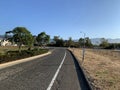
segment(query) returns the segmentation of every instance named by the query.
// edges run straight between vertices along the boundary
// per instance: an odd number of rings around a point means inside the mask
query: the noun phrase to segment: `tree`
[[[61,47],[65,46],[64,45],[64,40],[61,38],[62,39],[58,39],[56,42],[56,46]]]
[[[55,43],[59,40],[59,36],[54,36],[53,41],[54,39]]]
[[[11,35],[10,34],[12,33],[12,31],[8,31],[6,32],[5,33],[5,37],[6,39],[10,38]],[[9,35],[8,35],[8,34],[9,34]]]
[[[85,46],[88,47],[92,47],[93,46],[90,39],[88,38],[90,37],[86,37],[85,40]]]
[[[101,42],[100,47],[105,48],[109,46],[108,40],[104,39],[106,38],[101,38]]]
[[[50,36],[45,33],[46,32],[42,32],[39,34],[38,35],[36,38],[37,41],[39,46],[42,46],[48,44],[50,40]]]
[[[54,45],[58,47],[63,47],[64,45],[64,41],[61,37],[60,39],[60,36],[54,36],[54,39],[52,39],[56,42],[55,43]]]
[[[11,41],[13,45],[14,43],[14,41],[12,36],[14,36],[10,34],[12,34],[12,31],[8,31],[6,32],[5,33],[5,39],[10,41],[10,43]]]
[[[46,35],[45,42],[47,45],[49,43],[50,39],[50,35]]]
[[[68,44],[68,48],[69,47],[73,46],[73,42],[72,37],[70,37],[67,44]]]
[[[30,35],[26,35],[25,41],[27,42],[22,43],[28,46],[28,50],[31,50],[32,47],[34,42],[34,36],[33,38],[32,34],[28,34]]]
[[[79,42],[80,47],[83,47],[84,45],[84,39],[82,38],[80,38],[78,42]]]
[[[14,28],[12,32],[13,34],[13,38],[15,43],[16,42],[19,48],[19,52],[21,52],[21,47],[24,43],[24,45],[28,45],[29,49],[30,49],[33,43],[33,37],[31,33],[24,27],[18,27]]]
[[[80,47],[84,47],[84,43],[86,48],[87,46],[88,48],[93,46],[90,39],[88,38],[90,37],[86,37],[85,40],[82,38],[80,38],[78,42],[79,42]]]
[[[36,41],[37,36],[35,34],[33,37],[34,42],[33,40],[34,47],[35,46],[39,45],[38,44],[37,39]]]

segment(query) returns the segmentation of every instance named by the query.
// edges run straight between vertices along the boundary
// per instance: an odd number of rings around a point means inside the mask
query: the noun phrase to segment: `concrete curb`
[[[38,58],[49,55],[50,54],[52,53],[50,52],[43,54],[31,57],[18,60],[5,63],[1,64],[0,65],[0,70],[8,67],[22,63],[29,61],[31,61]]]
[[[76,60],[84,76],[89,86],[90,90],[94,90],[93,89],[85,73],[83,68],[80,64],[79,60],[77,58],[73,53],[73,52],[68,49],[72,55]]]

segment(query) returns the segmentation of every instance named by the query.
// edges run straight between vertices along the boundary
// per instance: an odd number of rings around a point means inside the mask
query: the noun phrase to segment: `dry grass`
[[[85,71],[88,77],[88,78],[94,89],[95,90],[120,90],[120,52],[116,52],[111,50],[97,50],[87,49],[85,53],[85,60],[83,64],[84,71]],[[80,49],[71,49],[71,50],[78,59],[80,63],[82,59],[82,50]]]

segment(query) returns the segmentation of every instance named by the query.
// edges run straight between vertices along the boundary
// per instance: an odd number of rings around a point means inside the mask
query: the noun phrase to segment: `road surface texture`
[[[55,49],[52,53],[52,54],[47,56],[36,59],[32,61],[27,62],[16,65],[0,70],[0,90],[90,90],[88,86],[88,85],[84,79],[84,77],[80,74],[80,70],[77,65],[74,58],[73,57],[70,52],[65,49]],[[60,65],[63,60],[64,58],[64,61],[61,67],[59,72],[54,81],[52,86],[49,89],[49,87],[54,76]]]

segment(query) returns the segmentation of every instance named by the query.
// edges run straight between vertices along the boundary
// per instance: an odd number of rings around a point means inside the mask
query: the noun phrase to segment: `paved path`
[[[38,58],[34,60],[26,62],[16,65],[6,68],[0,70],[0,90],[89,90],[86,85],[87,84],[82,85],[80,79],[79,71],[76,65],[73,57],[70,53],[70,52],[65,49],[56,49],[49,55],[44,57]],[[84,80],[81,79],[83,82],[84,84]],[[58,71],[57,75],[56,72],[56,71]],[[56,73],[56,78],[55,76]],[[60,66],[61,64],[61,68]],[[58,69],[59,67],[59,71]],[[61,63],[62,62],[64,63]]]

